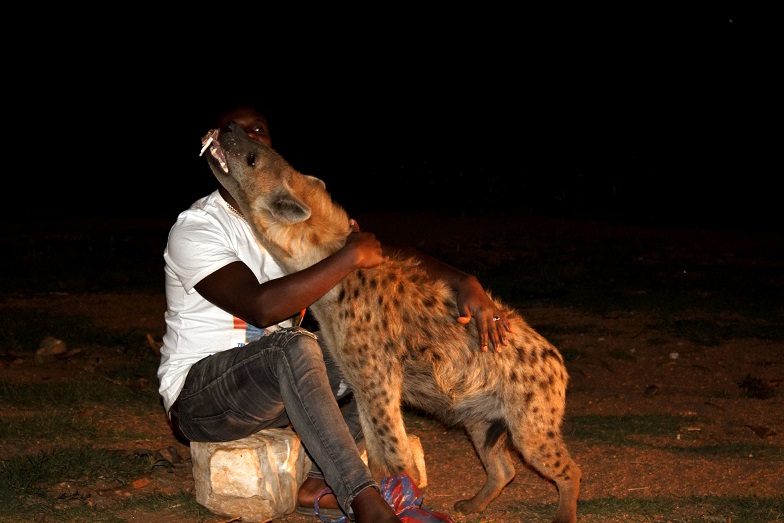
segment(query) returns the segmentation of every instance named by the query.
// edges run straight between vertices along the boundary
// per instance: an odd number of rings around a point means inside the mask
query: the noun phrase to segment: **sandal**
[[[332,489],[326,488],[319,492],[312,508],[310,507],[302,505],[297,505],[295,512],[304,515],[314,515],[320,519],[323,523],[345,523],[348,519],[341,509],[337,508],[321,508],[318,503],[321,498],[326,495],[332,493]]]

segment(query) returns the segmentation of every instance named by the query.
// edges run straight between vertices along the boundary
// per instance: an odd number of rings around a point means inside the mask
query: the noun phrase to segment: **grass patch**
[[[149,365],[144,376],[125,368],[107,370],[108,376],[97,373],[83,373],[77,378],[62,382],[31,382],[20,383],[0,382],[0,406],[9,407],[0,418],[0,439],[7,442],[14,442],[21,448],[40,440],[60,444],[79,444],[85,441],[101,441],[111,443],[145,438],[147,434],[130,429],[116,430],[111,422],[111,417],[124,410],[133,411],[137,416],[161,410],[155,375],[155,365]],[[108,415],[110,419],[102,419]]]
[[[131,453],[97,448],[81,447],[79,448],[59,448],[32,456],[18,456],[6,461],[0,461],[0,468],[4,480],[0,489],[0,506],[18,496],[45,496],[45,489],[66,480],[81,484],[109,477],[121,485],[150,471],[157,461],[147,453]]]
[[[683,447],[674,445],[665,447],[668,451],[692,455],[711,457],[749,459],[760,459],[772,461],[784,461],[784,448],[772,444],[758,443],[729,443],[727,444],[708,444],[704,445]]]
[[[784,521],[784,496],[766,498],[730,496],[693,496],[686,498],[642,498],[629,496],[620,498],[616,497],[597,498],[578,501],[578,515],[581,520],[600,521],[656,522],[663,521],[670,523],[703,523],[711,521],[718,523],[724,523],[730,520],[746,523],[767,523]],[[509,511],[520,515],[522,521],[545,521],[556,513],[557,503],[541,504],[516,502],[510,504]],[[475,519],[468,519],[466,523],[479,523],[484,521],[480,516]]]
[[[136,492],[130,497],[107,493],[112,501],[101,503],[101,495],[92,489],[96,482],[110,485],[112,490],[151,473],[155,467],[172,465],[146,452],[131,452],[81,446],[77,448],[66,448],[60,447],[33,455],[19,456],[0,462],[0,476],[4,479],[0,484],[0,521],[27,521],[33,513],[38,518],[54,521],[85,522],[127,522],[129,517],[123,517],[124,511],[132,517],[135,512],[178,515],[193,521],[200,521],[212,513],[196,502],[192,494],[181,492],[170,495]],[[69,493],[52,493],[50,489],[63,482],[67,482],[71,486]]]
[[[16,407],[57,408],[75,408],[92,404],[111,405],[127,405],[140,406],[158,403],[157,391],[152,383],[144,388],[125,383],[96,376],[92,376],[88,379],[82,379],[59,383],[16,383],[0,382],[0,404],[12,405]]]
[[[659,415],[643,415],[606,416],[594,415],[572,416],[568,419],[570,429],[569,435],[578,439],[590,441],[598,441],[605,444],[626,445],[633,443],[632,436],[669,436],[677,434],[683,420],[677,416]]]
[[[126,523],[134,520],[134,514],[156,514],[155,520],[167,521],[175,517],[187,521],[200,522],[213,515],[210,511],[196,502],[192,494],[184,492],[168,495],[159,494],[137,495],[127,499],[117,499],[109,505],[90,503],[90,499],[85,496],[75,496],[67,500],[57,500],[50,498],[26,499],[24,505],[17,502],[6,506],[0,506],[0,521],[30,521],[31,509],[43,521],[66,521],[72,523]]]
[[[613,416],[586,415],[568,417],[564,425],[564,432],[567,436],[586,441],[598,442],[604,445],[631,446],[653,448],[676,453],[700,456],[748,459],[764,459],[781,461],[784,457],[784,449],[774,444],[758,443],[694,444],[694,439],[689,440],[688,434],[682,434],[683,419],[677,416],[657,415],[635,415]],[[651,437],[663,438],[663,442],[652,443],[644,440]],[[679,432],[683,437],[679,440],[674,439]]]
[[[156,514],[156,520],[164,520],[176,516],[183,520],[199,522],[210,516],[215,516],[209,510],[198,504],[192,494],[185,492],[170,495],[154,494],[133,497],[114,507],[97,509],[80,506],[68,512],[68,521],[91,523],[111,523],[118,521],[125,523],[133,520],[133,514],[137,513]],[[128,514],[128,516],[123,516],[117,512]]]
[[[747,523],[769,523],[775,521],[784,521],[784,496],[766,498],[730,496],[693,496],[686,498],[645,498],[625,497],[621,498],[611,497],[580,501],[578,507],[580,517],[596,516],[617,520],[620,516],[631,522],[645,522],[666,521],[670,523],[703,523],[707,521],[724,522],[728,521],[730,516],[736,521]]]
[[[65,436],[69,439],[74,438],[81,440],[94,440],[100,434],[93,425],[86,423],[83,417],[75,415],[65,415],[59,412],[55,417],[49,413],[44,414],[26,415],[4,415],[0,420],[0,438],[6,442],[13,441],[27,441],[32,438],[42,440],[55,441]]]
[[[14,442],[27,443],[38,441],[44,441],[55,442],[60,445],[77,444],[86,441],[101,441],[109,443],[143,439],[148,435],[144,432],[138,432],[106,428],[108,424],[99,425],[102,420],[71,412],[49,411],[45,414],[38,414],[4,415],[0,421],[0,439],[9,444]],[[156,404],[156,410],[161,409]],[[138,414],[139,408],[134,409]]]

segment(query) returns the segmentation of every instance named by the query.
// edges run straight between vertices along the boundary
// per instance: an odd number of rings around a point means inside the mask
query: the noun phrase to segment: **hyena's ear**
[[[314,184],[320,185],[321,189],[326,189],[326,185],[324,181],[314,176],[308,175],[304,175],[306,179],[310,182]]]
[[[311,214],[311,209],[306,204],[289,192],[280,192],[272,200],[269,206],[270,211],[275,219],[287,224],[294,223],[298,223],[308,219]]]

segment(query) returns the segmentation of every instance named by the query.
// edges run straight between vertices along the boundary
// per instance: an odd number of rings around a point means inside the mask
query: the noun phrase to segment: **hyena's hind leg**
[[[466,424],[466,429],[486,471],[486,480],[484,485],[472,498],[459,501],[454,505],[456,510],[463,513],[474,513],[483,511],[491,501],[497,497],[505,486],[513,479],[516,473],[514,462],[507,441],[506,425],[501,420],[493,421],[482,421]]]
[[[548,427],[544,424],[535,420],[526,419],[521,428],[522,432],[510,426],[510,436],[515,446],[527,462],[544,476],[555,482],[558,490],[559,500],[558,510],[552,523],[577,523],[577,502],[579,494],[581,475],[580,467],[573,461],[563,440],[560,430],[553,426]]]

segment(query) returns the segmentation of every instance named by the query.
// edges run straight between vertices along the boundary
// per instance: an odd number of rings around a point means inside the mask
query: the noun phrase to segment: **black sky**
[[[427,208],[465,214],[502,210],[657,223],[766,223],[779,214],[766,160],[775,142],[754,122],[770,113],[772,70],[759,66],[762,48],[738,23],[725,17],[688,22],[636,17],[623,23],[597,19],[581,22],[491,26],[427,32],[420,27],[415,38],[401,30],[371,41],[367,32],[351,40],[346,33],[322,46],[310,40],[305,50],[275,42],[259,51],[248,34],[214,40],[142,39],[103,62],[90,42],[62,52],[62,58],[80,56],[53,90],[41,89],[46,69],[21,60],[41,112],[32,125],[51,127],[57,158],[48,158],[32,198],[9,204],[12,218],[36,216],[174,218],[178,212],[215,187],[204,159],[198,157],[201,136],[209,129],[215,109],[233,101],[254,100],[267,111],[275,148],[301,171],[324,178],[334,196],[350,210]],[[35,166],[38,152],[27,159]]]

